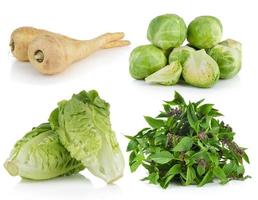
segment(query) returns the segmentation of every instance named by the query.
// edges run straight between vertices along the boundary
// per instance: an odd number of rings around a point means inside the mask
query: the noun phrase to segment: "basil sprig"
[[[234,133],[231,127],[217,118],[223,115],[218,110],[214,108],[213,104],[204,104],[202,100],[195,102],[189,102],[188,105],[179,93],[175,92],[174,100],[170,101],[166,101],[163,106],[164,110],[155,118],[144,116],[150,127],[142,129],[134,136],[127,136],[130,141],[127,147],[127,151],[130,152],[129,163],[131,171],[134,172],[141,165],[149,171],[148,176],[142,179],[154,184],[158,184],[163,188],[167,188],[171,182],[186,185],[195,185],[202,186],[216,179],[218,179],[222,185],[231,180],[243,180],[249,176],[244,176],[245,171],[243,160],[249,163],[249,159],[245,151],[246,149],[239,146],[234,142]]]

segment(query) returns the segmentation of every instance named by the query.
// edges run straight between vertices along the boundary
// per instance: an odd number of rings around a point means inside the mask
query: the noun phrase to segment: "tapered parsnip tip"
[[[112,32],[114,33],[109,33],[107,34],[111,34],[111,35],[123,38],[125,36],[124,32]]]
[[[119,47],[127,46],[131,44],[129,40],[116,40],[118,41],[113,41],[106,44],[105,44],[103,48],[106,49],[112,48]]]
[[[7,160],[4,164],[5,169],[7,170],[9,174],[13,176],[17,176],[19,173],[19,169],[15,162]]]
[[[113,41],[120,40],[126,35],[122,32],[115,32],[113,33],[106,33],[103,35],[99,37],[102,38],[107,42],[106,43]]]
[[[125,36],[124,32],[117,32],[117,34],[121,36],[123,38]]]

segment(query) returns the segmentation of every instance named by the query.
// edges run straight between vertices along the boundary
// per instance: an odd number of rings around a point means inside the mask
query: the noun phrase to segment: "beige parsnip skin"
[[[93,39],[89,40],[77,40],[58,34],[47,34],[41,35],[35,38],[29,45],[28,50],[28,54],[29,60],[34,67],[40,72],[44,74],[50,75],[59,73],[65,70],[71,64],[86,57],[100,49],[104,49],[129,45],[131,43],[126,40],[120,40],[124,37],[124,33],[120,32],[115,33],[107,33]]]
[[[11,35],[10,44],[11,51],[15,58],[16,58],[21,61],[29,61],[27,51],[28,53],[28,47],[29,43],[33,40],[38,36],[42,34],[46,34],[51,33],[45,30],[39,29],[38,29],[31,27],[21,27],[14,30]]]

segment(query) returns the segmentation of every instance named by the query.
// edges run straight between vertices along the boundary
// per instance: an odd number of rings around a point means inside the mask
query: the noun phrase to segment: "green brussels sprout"
[[[226,40],[217,45],[208,51],[208,53],[217,63],[219,67],[220,71],[220,78],[223,79],[228,79],[233,77],[240,71],[241,67],[241,43],[231,40]]]
[[[219,68],[216,62],[207,54],[206,53],[204,49],[203,49],[191,53],[187,60],[185,61],[182,74],[185,81],[187,83],[194,86],[199,87],[207,88],[213,86],[218,80],[220,76],[220,73]]]
[[[136,79],[143,79],[162,68],[163,67],[167,64],[167,59],[162,50],[158,48],[153,45],[143,45],[136,48],[132,51],[129,59],[130,63],[130,65],[129,70],[132,77]]]
[[[174,85],[178,82],[182,72],[182,67],[179,61],[175,61],[156,72],[152,74],[146,78],[145,79],[146,82],[149,83],[154,83],[164,85]]]
[[[187,28],[185,23],[183,19],[177,15],[173,14],[166,14],[164,15],[158,16],[151,21],[148,27],[147,36],[148,40],[153,44],[156,46],[166,50],[167,49],[180,46],[184,41],[186,37]]]
[[[239,50],[241,52],[242,45],[241,44],[241,43],[235,40],[231,39],[226,39],[228,40],[225,40],[219,43],[222,45],[227,46],[231,48],[235,48]]]
[[[171,63],[175,61],[179,61],[182,66],[183,66],[188,57],[189,57],[190,53],[195,51],[196,50],[188,46],[184,46],[182,47],[174,48],[170,54],[169,57],[169,63]]]
[[[191,45],[199,49],[203,49],[211,48],[221,41],[222,33],[222,25],[220,21],[216,17],[210,16],[201,16],[196,18],[189,24],[187,32],[187,39]]]

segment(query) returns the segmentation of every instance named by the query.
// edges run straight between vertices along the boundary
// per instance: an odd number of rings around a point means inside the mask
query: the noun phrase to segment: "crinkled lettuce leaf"
[[[109,183],[121,177],[124,169],[124,159],[114,132],[111,127],[109,107],[109,104],[99,97],[98,93],[94,90],[87,92],[83,91],[78,94],[74,94],[70,100],[64,100],[59,103],[57,108],[51,113],[49,120],[51,126],[58,134],[61,142],[74,158],[82,162],[84,165],[91,173]]]
[[[4,166],[9,173],[14,176],[20,175],[21,177],[35,180],[39,180],[50,179],[59,176],[65,175],[69,175],[81,171],[84,167],[81,162],[71,157],[69,153],[60,142],[58,136],[51,128],[50,123],[45,123],[34,128],[29,132],[21,139],[16,143],[9,157],[5,162]]]

